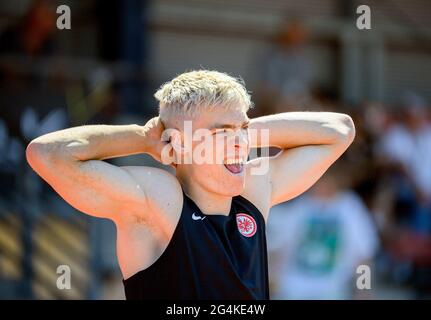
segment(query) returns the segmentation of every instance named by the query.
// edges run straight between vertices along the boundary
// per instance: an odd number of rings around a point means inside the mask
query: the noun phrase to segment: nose
[[[248,153],[249,140],[248,139],[248,130],[243,129],[239,130],[235,133],[234,144],[234,151],[236,155],[241,157],[246,156],[244,155]]]
[[[228,155],[238,155],[242,156],[244,154],[248,153],[249,145],[249,143],[248,130],[244,129],[240,129],[235,131],[232,135],[224,138],[226,138],[225,143],[226,141],[226,150]]]

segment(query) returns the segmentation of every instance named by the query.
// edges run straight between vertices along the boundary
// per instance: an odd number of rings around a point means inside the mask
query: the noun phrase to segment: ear
[[[163,131],[162,139],[167,142],[170,147],[167,153],[166,152],[162,158],[165,158],[169,164],[173,163],[177,164],[185,162],[181,161],[184,160],[188,154],[186,146],[185,146],[183,133],[177,129],[171,128]],[[163,163],[167,164],[164,160]]]

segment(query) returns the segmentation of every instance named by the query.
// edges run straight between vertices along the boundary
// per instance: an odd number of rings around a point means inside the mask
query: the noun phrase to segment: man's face
[[[200,187],[210,192],[228,196],[234,196],[242,193],[245,185],[245,165],[250,149],[249,145],[248,126],[249,120],[245,112],[241,111],[220,109],[216,109],[208,112],[204,112],[196,116],[192,122],[187,124],[193,129],[183,131],[183,139],[190,142],[191,147],[188,150],[188,155],[191,156],[191,164],[184,164],[185,171],[193,183],[197,183]]]

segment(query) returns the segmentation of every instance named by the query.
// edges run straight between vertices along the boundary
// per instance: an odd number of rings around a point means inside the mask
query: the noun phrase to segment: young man
[[[44,179],[70,204],[80,211],[93,216],[112,219],[117,229],[117,252],[127,299],[269,299],[265,223],[272,206],[296,197],[313,185],[354,140],[355,130],[352,119],[346,114],[326,112],[296,112],[271,115],[250,120],[246,114],[251,104],[250,97],[240,81],[223,73],[201,70],[182,74],[162,86],[155,96],[159,100],[160,114],[143,126],[134,124],[117,126],[95,125],[76,127],[47,134],[32,141],[27,148],[27,159],[34,170]],[[176,169],[176,177],[161,169],[141,166],[116,167],[103,161],[104,159],[146,152],[166,164],[170,162]],[[272,158],[258,158],[247,162],[250,147],[276,146],[284,150]]]

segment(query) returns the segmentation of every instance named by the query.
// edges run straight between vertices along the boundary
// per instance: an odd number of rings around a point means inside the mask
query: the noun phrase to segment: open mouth
[[[238,174],[242,172],[244,168],[244,164],[243,160],[237,159],[239,160],[227,160],[224,164],[224,165],[230,172],[234,174]]]

